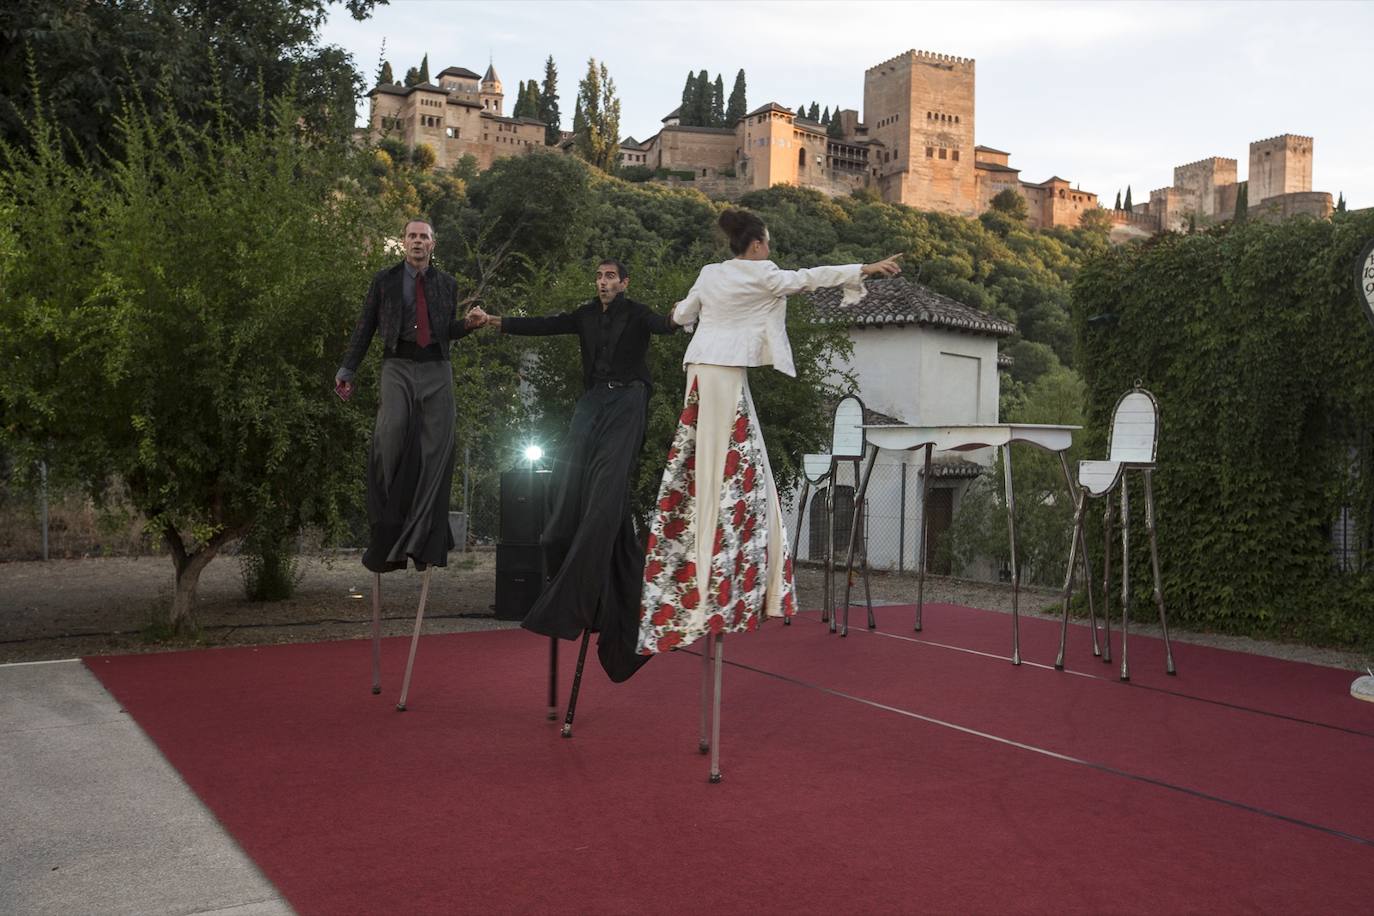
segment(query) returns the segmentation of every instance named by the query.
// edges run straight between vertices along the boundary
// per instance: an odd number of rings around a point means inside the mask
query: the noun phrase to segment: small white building
[[[842,369],[854,377],[870,423],[902,423],[911,425],[997,423],[1000,390],[999,368],[1011,362],[998,354],[998,340],[1016,333],[1016,326],[901,277],[866,281],[868,296],[854,307],[842,307],[840,289],[823,290],[809,295],[821,322],[846,324],[854,352]],[[924,452],[901,453],[881,452],[877,459],[867,492],[869,565],[877,569],[912,570],[917,568],[921,518],[920,493]],[[949,527],[964,491],[993,461],[994,451],[986,449],[957,455],[936,453],[932,460],[930,541],[933,548]],[[794,551],[799,559],[817,559],[822,555],[823,497],[813,500]],[[837,500],[837,549],[843,549],[852,510],[852,480],[842,470]],[[796,494],[790,495],[789,531],[796,532]],[[935,551],[928,555],[928,566],[932,572],[949,572],[940,568]]]

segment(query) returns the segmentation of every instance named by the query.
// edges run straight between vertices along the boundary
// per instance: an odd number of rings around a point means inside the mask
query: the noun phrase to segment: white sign
[[[1374,240],[1371,240],[1364,248],[1357,263],[1357,287],[1367,316],[1374,324]]]

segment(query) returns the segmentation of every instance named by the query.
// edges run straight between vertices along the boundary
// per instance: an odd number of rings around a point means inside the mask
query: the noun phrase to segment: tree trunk
[[[194,632],[194,602],[200,574],[226,542],[241,535],[241,529],[224,530],[214,536],[204,546],[192,553],[188,553],[179,532],[170,524],[163,531],[171,550],[176,574],[176,584],[168,621],[170,631],[173,636],[187,635]]]

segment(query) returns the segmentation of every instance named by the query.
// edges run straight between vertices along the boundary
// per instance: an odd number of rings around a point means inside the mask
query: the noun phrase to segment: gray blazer
[[[402,322],[404,261],[376,273],[373,278],[341,364],[350,379],[363,359],[375,333],[380,332],[385,350],[394,351],[398,343]],[[451,342],[469,334],[462,317],[457,314],[458,288],[456,278],[430,264],[424,273],[430,327],[445,359],[449,359]]]

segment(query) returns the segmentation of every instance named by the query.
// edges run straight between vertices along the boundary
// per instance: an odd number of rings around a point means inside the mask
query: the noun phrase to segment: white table
[[[971,424],[953,426],[867,425],[863,427],[868,443],[875,447],[869,454],[855,501],[856,510],[863,502],[878,450],[908,451],[925,450],[921,490],[922,519],[919,549],[917,604],[915,618],[915,631],[922,628],[923,589],[925,575],[929,485],[932,451],[965,451],[993,447],[1002,448],[1011,560],[1013,639],[1012,663],[1019,666],[1019,572],[1016,553],[1011,453],[1012,443],[1027,443],[1058,454],[1071,499],[1075,497],[1073,481],[1064,454],[1072,444],[1072,433],[1082,427],[1071,425],[1012,424]],[[846,583],[853,565],[855,526],[851,526],[851,535],[846,566]],[[846,584],[845,612],[842,635],[848,631],[849,588]]]

